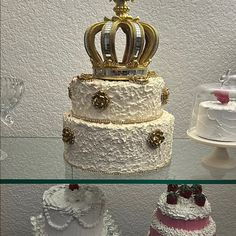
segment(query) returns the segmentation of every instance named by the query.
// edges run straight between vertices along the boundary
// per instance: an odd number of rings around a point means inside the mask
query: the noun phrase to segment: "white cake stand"
[[[208,156],[202,158],[202,163],[207,166],[220,169],[226,169],[228,170],[236,168],[236,159],[230,157],[228,153],[227,148],[236,148],[236,142],[226,142],[210,140],[203,138],[199,137],[196,132],[196,129],[192,129],[187,131],[188,136],[194,140],[195,140],[206,145],[212,146],[216,148],[215,149],[213,153],[212,153]]]

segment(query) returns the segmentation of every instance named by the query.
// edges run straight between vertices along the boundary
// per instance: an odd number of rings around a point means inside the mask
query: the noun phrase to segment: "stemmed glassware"
[[[24,91],[24,84],[23,80],[14,78],[12,77],[1,77],[0,85],[1,87],[1,122],[9,127],[14,123],[14,120],[12,116],[12,112],[21,99],[23,95]],[[7,156],[7,153],[6,153],[0,149],[1,153],[0,160],[4,160]]]

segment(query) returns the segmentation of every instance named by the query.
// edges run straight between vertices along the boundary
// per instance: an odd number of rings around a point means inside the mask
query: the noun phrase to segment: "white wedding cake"
[[[133,18],[128,14],[129,9],[125,0],[113,0],[117,4],[114,10],[117,14],[111,19],[105,18],[105,20],[88,28],[85,34],[85,46],[93,66],[93,74],[83,74],[74,78],[69,87],[69,96],[72,102],[72,109],[64,114],[63,140],[65,144],[64,158],[66,162],[75,167],[84,170],[104,172],[109,174],[143,172],[157,169],[165,166],[170,163],[171,158],[174,122],[174,117],[162,108],[167,102],[169,92],[163,79],[153,71],[148,71],[148,66],[158,47],[159,38],[155,28],[148,24],[142,22],[137,18]],[[122,29],[127,38],[127,43],[122,62],[117,59],[115,37],[118,29]],[[101,47],[102,55],[99,54],[95,44],[95,36],[101,32]]]
[[[106,236],[119,236],[120,234],[118,227],[114,223],[114,221],[105,209],[105,199],[104,195],[100,189],[94,186],[80,186],[76,184],[67,185],[61,185],[54,186],[43,193],[43,214],[37,217],[31,217],[31,222],[33,226],[33,231],[35,236]]]

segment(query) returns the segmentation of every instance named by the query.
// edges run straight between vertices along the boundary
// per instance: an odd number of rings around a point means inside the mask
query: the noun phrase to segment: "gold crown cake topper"
[[[86,50],[92,62],[94,72],[93,73],[96,78],[118,80],[128,80],[132,77],[135,76],[143,78],[149,73],[147,68],[157,50],[159,42],[159,37],[155,28],[147,23],[141,22],[139,18],[134,18],[128,14],[130,10],[126,1],[130,1],[134,2],[134,0],[109,0],[114,2],[117,4],[114,8],[116,15],[110,19],[105,17],[103,22],[96,23],[89,27],[85,33],[84,40]],[[126,46],[122,61],[118,61],[116,51],[115,43],[117,39],[116,37],[116,33],[120,27],[126,36]],[[99,54],[95,43],[95,38],[98,33],[101,33],[101,47],[102,55]]]

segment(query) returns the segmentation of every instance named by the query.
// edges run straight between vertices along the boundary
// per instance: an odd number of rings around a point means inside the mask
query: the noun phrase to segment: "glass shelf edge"
[[[236,184],[236,180],[148,180],[150,179],[144,180],[146,179],[139,180],[111,179],[58,179],[0,179],[0,184],[70,184],[74,183],[83,184]]]

